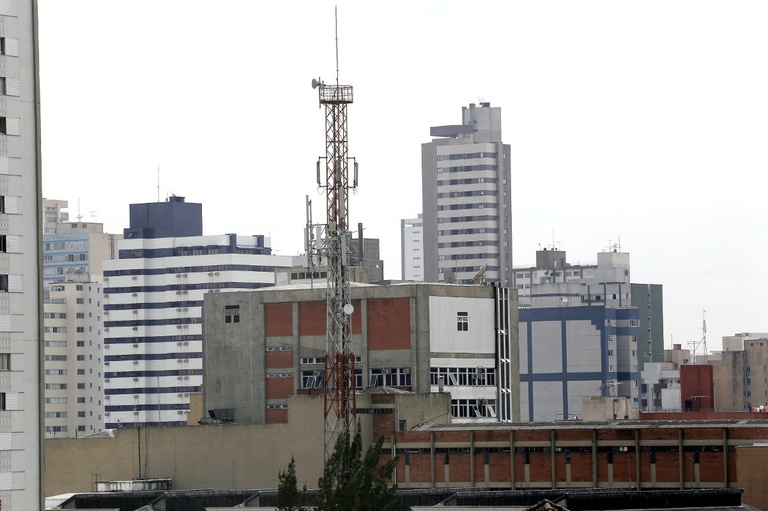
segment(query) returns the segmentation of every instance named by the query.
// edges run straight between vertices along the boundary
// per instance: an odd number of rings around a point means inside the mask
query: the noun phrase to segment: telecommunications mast
[[[349,85],[340,85],[338,79],[338,37],[336,28],[336,85],[328,85],[318,78],[312,80],[312,89],[318,89],[319,107],[325,107],[325,156],[321,156],[317,163],[317,185],[326,191],[326,223],[323,227],[323,237],[315,245],[317,259],[326,262],[328,267],[326,296],[327,308],[326,346],[324,379],[325,461],[329,458],[339,433],[355,427],[356,410],[354,357],[351,350],[350,317],[354,310],[350,298],[349,265],[350,241],[348,199],[349,191],[357,188],[357,163],[348,153],[347,105],[353,103],[353,88]],[[352,160],[354,169],[353,180],[349,181],[349,164]],[[325,163],[323,176],[321,161]]]

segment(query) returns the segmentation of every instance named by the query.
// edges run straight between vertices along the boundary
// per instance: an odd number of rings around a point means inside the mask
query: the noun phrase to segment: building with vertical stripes
[[[104,321],[104,411],[106,428],[127,427],[141,425],[186,425],[191,393],[200,392],[203,384],[203,348],[201,314],[205,294],[239,290],[250,290],[274,285],[275,268],[291,266],[291,257],[272,254],[269,238],[264,236],[241,236],[234,234],[204,236],[202,232],[202,204],[184,202],[184,198],[174,196],[163,202],[130,205],[130,227],[124,230],[124,240],[119,242],[118,259],[104,262]]]

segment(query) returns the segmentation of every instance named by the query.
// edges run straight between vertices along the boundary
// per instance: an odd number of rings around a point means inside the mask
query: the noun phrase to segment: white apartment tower
[[[420,281],[424,281],[423,219],[420,213],[417,218],[401,220],[401,262],[402,280]]]
[[[201,310],[205,293],[254,289],[274,285],[275,268],[291,267],[292,257],[272,255],[269,239],[263,236],[239,236],[234,234],[202,236],[202,206],[174,196],[165,202],[130,205],[130,228],[124,230],[124,239],[118,243],[119,259],[104,262],[104,394],[106,428],[152,425],[186,425],[191,394],[202,390],[203,348]]]
[[[102,286],[101,282],[59,282],[51,285],[44,309],[45,323],[45,437],[82,437],[103,431],[102,352],[102,312],[101,308]]]
[[[508,287],[512,285],[512,263],[510,146],[503,144],[501,136],[501,109],[484,102],[478,105],[472,104],[462,109],[462,124],[431,127],[430,133],[434,140],[422,145],[423,256],[424,281],[470,283],[479,270],[484,269],[484,279]]]
[[[4,509],[29,510],[43,509],[42,416],[42,285],[40,277],[42,273],[41,239],[43,227],[42,217],[41,186],[37,25],[37,2],[33,0],[0,1],[0,500]]]

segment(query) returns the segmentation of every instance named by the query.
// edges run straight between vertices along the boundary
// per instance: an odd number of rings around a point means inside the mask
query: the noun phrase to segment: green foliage
[[[363,456],[359,423],[353,438],[348,430],[344,430],[339,436],[334,447],[334,451],[326,462],[323,476],[319,481],[319,494],[316,504],[318,511],[392,511],[398,506],[399,498],[395,495],[396,485],[389,485],[397,461],[396,457],[380,465],[380,453],[384,438],[380,438],[377,443],[371,446]]]
[[[279,472],[278,476],[279,482],[277,500],[277,509],[280,511],[304,511],[307,509],[302,505],[306,503],[306,485],[300,491],[297,484],[297,479],[295,469],[295,461],[293,456],[286,471]]]

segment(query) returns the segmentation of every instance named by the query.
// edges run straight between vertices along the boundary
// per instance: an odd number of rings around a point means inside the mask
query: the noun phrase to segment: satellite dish
[[[486,262],[475,275],[472,279],[472,282],[476,282],[476,281],[484,279],[485,274],[487,266]]]
[[[354,306],[350,303],[348,303],[343,306],[343,312],[347,315],[349,316],[350,315],[354,312]]]
[[[444,274],[444,279],[446,283],[455,283],[456,278],[455,275],[453,271],[449,269]]]
[[[321,84],[320,80],[318,79],[313,78],[311,84],[312,82],[312,88],[315,89]]]

